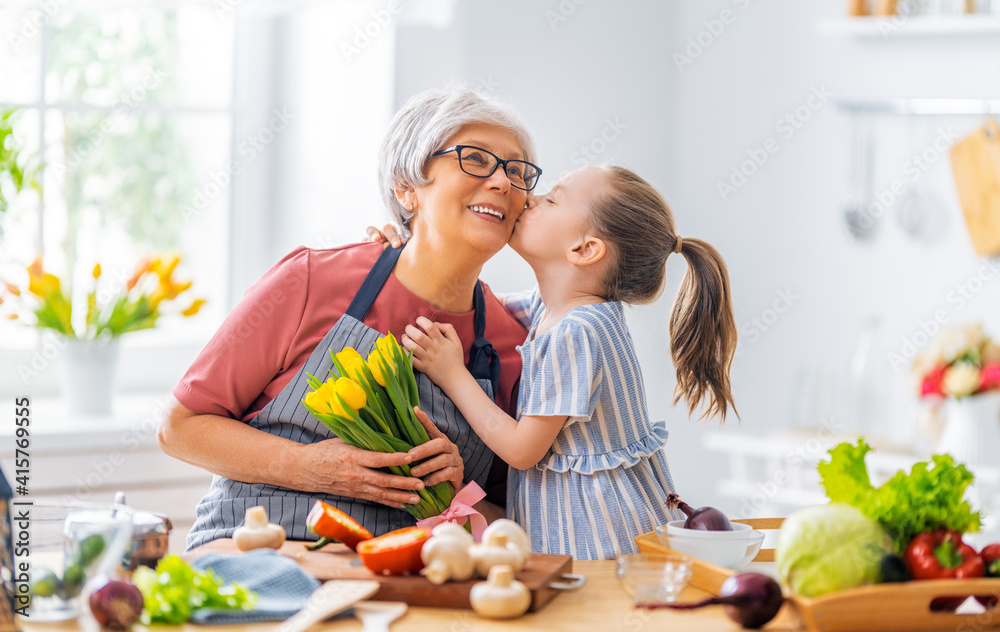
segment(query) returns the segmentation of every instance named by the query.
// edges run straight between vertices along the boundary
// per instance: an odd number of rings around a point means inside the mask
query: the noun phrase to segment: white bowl
[[[732,522],[733,531],[706,531],[683,528],[684,520],[677,520],[655,528],[660,543],[675,551],[721,566],[738,571],[744,568],[758,553],[764,538],[764,534],[743,523]]]

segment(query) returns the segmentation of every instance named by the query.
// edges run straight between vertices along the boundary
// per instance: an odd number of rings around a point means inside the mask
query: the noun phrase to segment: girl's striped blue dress
[[[534,552],[570,555],[577,559],[610,559],[621,553],[636,552],[634,538],[680,516],[671,514],[665,507],[667,493],[674,490],[664,450],[668,434],[664,422],[649,420],[642,376],[621,302],[606,302],[574,308],[549,330],[537,336],[534,332],[545,310],[537,290],[508,295],[504,301],[508,310],[530,330],[526,341],[519,349],[523,362],[517,416],[569,416],[549,452],[535,467],[524,471],[511,468],[508,486],[508,516],[527,529]]]

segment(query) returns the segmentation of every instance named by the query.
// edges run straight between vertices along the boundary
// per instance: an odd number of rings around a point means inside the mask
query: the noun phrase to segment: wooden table
[[[614,561],[574,561],[573,571],[587,576],[587,584],[578,590],[561,594],[539,612],[508,621],[493,621],[480,618],[471,611],[413,607],[390,627],[393,631],[420,632],[471,632],[505,630],[535,630],[549,632],[564,630],[593,630],[603,632],[680,632],[688,630],[702,632],[738,632],[743,629],[728,618],[719,606],[689,612],[636,610],[617,582]],[[277,627],[276,623],[232,626],[158,626],[147,629],[165,632],[262,632]],[[29,620],[20,619],[24,632],[51,632],[82,629],[76,621],[62,624],[32,624]],[[317,626],[313,630],[337,632],[363,629],[359,621],[352,617],[334,620]],[[799,630],[797,620],[786,608],[764,630]],[[703,591],[689,587],[681,596],[681,601],[695,601],[708,595]],[[137,625],[132,629],[139,632],[148,628]]]

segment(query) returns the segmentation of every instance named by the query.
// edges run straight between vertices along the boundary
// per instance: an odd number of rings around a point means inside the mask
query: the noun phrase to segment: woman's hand
[[[447,323],[436,323],[422,316],[417,318],[416,323],[420,328],[408,324],[400,342],[405,349],[413,351],[413,367],[428,375],[432,381],[446,391],[462,373],[467,372],[464,362],[464,352],[462,343],[453,326]]]
[[[430,438],[428,442],[415,447],[408,452],[415,462],[424,459],[428,460],[411,468],[411,475],[423,477],[425,484],[429,487],[444,481],[451,481],[457,491],[463,486],[464,470],[464,463],[460,455],[458,448],[430,419],[419,407],[413,407],[417,418],[425,428]]]
[[[366,227],[366,241],[372,242],[376,242],[388,241],[393,248],[397,248],[401,246],[403,242],[396,228],[393,224],[387,224],[380,230],[372,226]]]
[[[295,487],[304,491],[333,494],[372,501],[402,510],[405,504],[417,504],[420,496],[412,492],[423,488],[428,484],[418,478],[399,476],[381,471],[377,468],[406,465],[420,458],[407,453],[384,453],[364,450],[350,445],[338,437],[303,446],[299,461],[302,466],[304,480]]]

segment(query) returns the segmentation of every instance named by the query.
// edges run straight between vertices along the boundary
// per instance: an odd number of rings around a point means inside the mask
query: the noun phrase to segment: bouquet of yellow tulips
[[[44,269],[40,258],[27,267],[28,285],[24,288],[9,282],[3,283],[8,298],[15,298],[21,307],[7,313],[7,318],[13,320],[33,320],[32,324],[37,327],[51,329],[63,335],[80,339],[95,339],[101,337],[117,337],[129,332],[153,328],[161,315],[163,305],[176,299],[193,285],[190,280],[180,282],[173,276],[181,258],[175,254],[169,258],[157,257],[141,261],[132,276],[126,280],[124,275],[108,280],[98,292],[103,273],[98,262],[92,270],[92,285],[84,300],[85,307],[74,308],[71,289],[67,288],[59,278]],[[199,298],[193,300],[188,307],[179,312],[186,317],[195,315],[206,301]],[[5,301],[0,295],[0,306]],[[105,296],[111,297],[99,302]]]
[[[382,452],[407,452],[415,446],[428,442],[429,436],[412,409],[420,404],[412,364],[412,353],[405,353],[391,333],[378,339],[366,361],[354,348],[348,347],[336,354],[330,350],[337,373],[323,382],[309,374],[309,383],[313,390],[305,395],[303,402],[307,409],[328,428],[347,443],[366,450]],[[407,506],[407,511],[418,519],[436,516],[449,507],[455,495],[454,486],[448,481],[417,491],[421,502]],[[386,468],[393,474],[410,477],[410,465]]]

